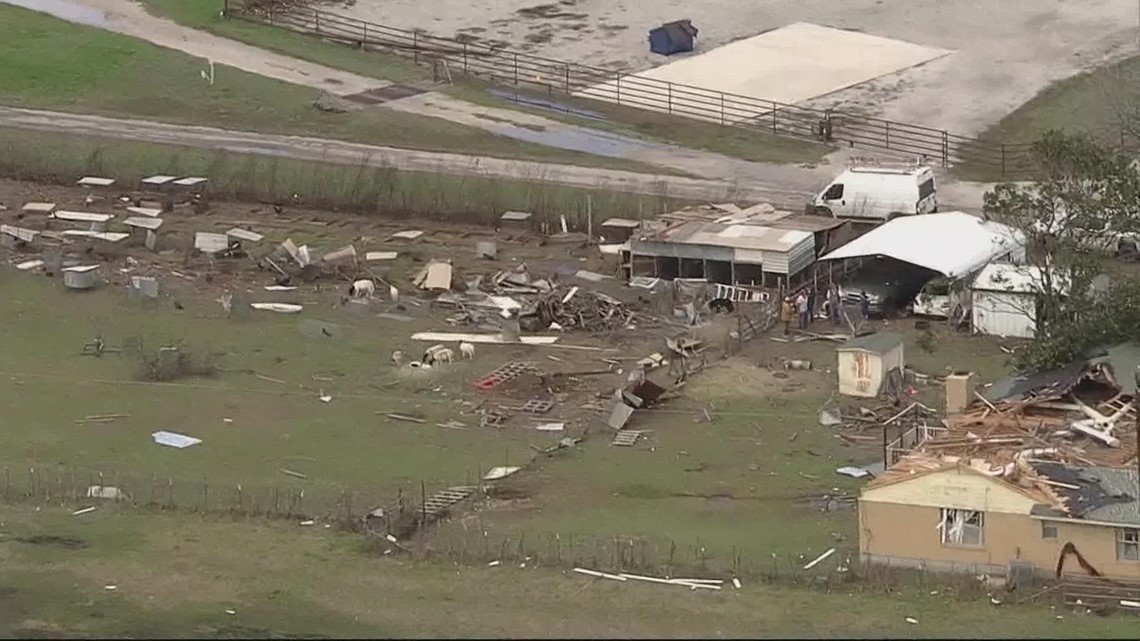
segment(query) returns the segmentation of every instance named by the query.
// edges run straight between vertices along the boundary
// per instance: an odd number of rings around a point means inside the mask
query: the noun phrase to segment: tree
[[[1140,175],[1132,158],[1098,145],[1088,136],[1049,132],[1032,149],[1042,178],[1032,184],[1001,184],[985,195],[985,216],[1021,231],[1026,237],[1029,277],[1035,280],[1038,327],[1037,340],[1018,353],[1018,364],[1030,367],[1051,367],[1071,361],[1098,341],[1117,340],[1125,335],[1111,331],[1134,310],[1121,310],[1111,295],[1098,298],[1090,286],[1105,270],[1107,252],[1116,252],[1120,239],[1140,237]],[[1140,304],[1140,297],[1126,297],[1127,302]],[[1134,283],[1118,283],[1115,287],[1133,288]]]

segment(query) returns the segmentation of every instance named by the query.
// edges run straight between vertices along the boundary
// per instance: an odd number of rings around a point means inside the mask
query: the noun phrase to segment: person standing
[[[807,289],[807,319],[805,327],[809,327],[813,320],[816,308],[817,297],[817,293],[814,286]]]
[[[870,304],[868,295],[865,291],[861,291],[860,296],[860,310],[863,320],[869,319],[870,313]]]
[[[808,307],[808,298],[805,292],[802,289],[798,294],[795,300],[795,304],[798,315],[798,324],[800,329],[802,330],[807,328]]]
[[[828,313],[832,326],[838,326],[840,317],[840,310],[841,302],[837,285],[833,283],[829,286],[827,302],[828,308]]]
[[[790,325],[795,314],[791,297],[789,296],[785,296],[781,305],[781,309],[780,318],[784,325],[784,335],[788,335],[790,331]]]

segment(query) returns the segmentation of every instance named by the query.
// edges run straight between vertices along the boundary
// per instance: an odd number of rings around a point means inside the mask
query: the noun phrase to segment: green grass
[[[1140,128],[1140,122],[1132,122],[1132,134],[1122,128],[1122,116],[1135,121],[1140,117],[1140,56],[1129,58],[1073,76],[1051,85],[978,136],[983,140],[996,145],[1005,144],[1016,147],[1036,141],[1049,130],[1087,133],[1100,143],[1112,148],[1136,146],[1133,133]],[[956,169],[956,173],[967,179],[987,180],[1000,178],[992,169],[965,164]]]
[[[10,106],[49,109],[265,132],[318,136],[382,145],[584,165],[667,173],[640,163],[598,157],[518,141],[440,119],[378,108],[368,108],[348,113],[328,113],[312,107],[317,91],[218,65],[213,86],[207,86],[199,76],[205,61],[185,54],[97,28],[77,25],[24,9],[4,5],[0,7],[0,56],[6,63],[0,67],[0,100]]]
[[[0,552],[5,571],[0,579],[0,625],[10,635],[161,637],[305,636],[506,637],[819,637],[870,638],[959,637],[1134,638],[1135,617],[1096,617],[1040,606],[992,606],[985,595],[968,599],[927,585],[880,594],[838,590],[831,593],[747,582],[740,591],[698,592],[651,584],[596,581],[556,570],[505,564],[495,568],[467,568],[362,556],[358,538],[292,524],[122,512],[107,507],[79,517],[54,509],[6,509]],[[79,540],[85,547],[74,549],[15,541],[37,535]]]
[[[818,412],[824,405],[853,402],[834,396],[835,342],[783,344],[761,339],[740,357],[699,375],[686,385],[684,396],[658,410],[636,415],[629,428],[652,430],[635,448],[612,447],[604,436],[589,441],[577,455],[555,458],[512,486],[527,499],[481,511],[480,522],[494,540],[530,541],[537,553],[550,555],[555,533],[565,545],[571,536],[587,541],[619,539],[645,543],[645,559],[662,565],[676,543],[675,562],[693,563],[700,555],[710,567],[731,568],[739,555],[741,572],[793,574],[814,557],[833,546],[840,552],[820,568],[824,575],[858,557],[855,511],[823,511],[824,495],[857,495],[864,482],[835,474],[836,467],[867,464],[883,459],[878,441],[859,448],[848,446],[829,429],[818,425]],[[916,346],[918,334],[906,321],[891,321],[886,329],[904,334],[907,363],[921,373],[940,375],[952,370],[973,369],[985,382],[1002,378],[1008,371],[1007,358],[992,341],[958,334],[935,325],[937,347],[927,354]],[[437,547],[477,549],[467,522],[449,526]],[[766,367],[779,369],[783,358],[808,359],[815,365],[811,372],[788,372],[788,379],[774,377]],[[920,388],[921,400],[934,407],[942,406],[941,387]],[[715,418],[712,423],[702,420],[704,408]]]
[[[601,122],[547,110],[526,107],[488,93],[489,86],[479,80],[464,78],[460,84],[445,90],[450,94],[485,106],[525,111],[575,125],[585,126],[650,140],[720,153],[747,160],[778,163],[817,163],[831,150],[828,146],[737,127],[726,127],[697,120],[562,95],[556,96],[556,102],[602,114],[607,120]],[[152,13],[169,18],[182,24],[285,54],[372,77],[399,82],[407,82],[429,78],[430,70],[398,56],[364,51],[276,28],[241,20],[220,18],[218,0],[143,0]]]
[[[11,410],[0,438],[0,465],[8,471],[4,480],[21,491],[29,485],[28,468],[39,469],[38,483],[84,485],[92,473],[104,473],[105,482],[131,488],[132,499],[149,501],[151,476],[175,479],[175,504],[199,505],[205,481],[215,503],[233,502],[238,484],[263,502],[273,487],[283,492],[305,489],[318,508],[330,507],[336,492],[344,488],[359,492],[355,511],[370,507],[359,502],[393,498],[398,490],[461,483],[494,465],[519,464],[530,458],[529,443],[547,441],[525,431],[447,430],[434,425],[453,419],[479,423],[450,391],[491,365],[478,360],[456,365],[443,376],[406,377],[391,366],[388,356],[396,347],[412,352],[420,346],[405,338],[418,324],[376,320],[372,315],[332,310],[337,293],[286,295],[308,306],[299,316],[247,311],[246,318],[226,319],[211,293],[195,296],[167,277],[162,283],[186,309],[177,311],[166,299],[157,309],[130,304],[116,287],[78,295],[41,276],[15,273],[6,276],[7,301],[1,310],[5,383],[0,389],[0,402]],[[138,336],[150,350],[184,340],[193,351],[223,353],[219,376],[154,385],[135,381],[133,360],[122,355],[80,356],[82,345],[100,334],[113,347]],[[205,441],[182,451],[153,444],[149,435],[158,429],[187,433]],[[333,242],[302,230],[288,233],[298,243],[309,242],[331,250]],[[401,423],[376,414],[398,412],[423,415],[425,424]],[[100,414],[130,414],[112,423],[76,424],[74,420]],[[322,322],[332,323],[337,338],[328,338],[319,331]],[[410,259],[401,259],[393,269],[414,270]],[[251,300],[282,300],[255,290]],[[322,389],[334,397],[327,405],[316,399]],[[305,481],[283,474],[281,468],[304,473]],[[256,373],[286,382],[257,378]]]
[[[36,132],[0,127],[0,174],[9,177],[71,184],[80,175],[109,175],[124,185],[132,185],[145,176],[161,173],[210,176],[213,196],[264,202],[293,202],[310,206],[370,213],[397,213],[458,221],[494,221],[504,211],[529,211],[543,219],[556,219],[563,214],[572,222],[584,220],[588,211],[602,212],[617,211],[647,216],[671,209],[679,200],[609,191],[581,189],[542,182],[541,177],[532,182],[399,171],[395,169],[359,167],[218,152],[175,146]]]

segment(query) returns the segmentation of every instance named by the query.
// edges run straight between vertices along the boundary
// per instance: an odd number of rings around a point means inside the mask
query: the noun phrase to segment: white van
[[[874,221],[886,221],[899,216],[932,213],[937,211],[936,189],[933,169],[928,166],[909,164],[858,161],[841,173],[822,191],[814,199],[809,209],[811,214]]]

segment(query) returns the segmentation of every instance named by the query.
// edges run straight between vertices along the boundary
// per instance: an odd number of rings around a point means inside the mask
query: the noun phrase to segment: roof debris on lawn
[[[181,449],[202,443],[202,440],[182,434],[168,431],[158,431],[151,434],[155,443],[166,446]]]

